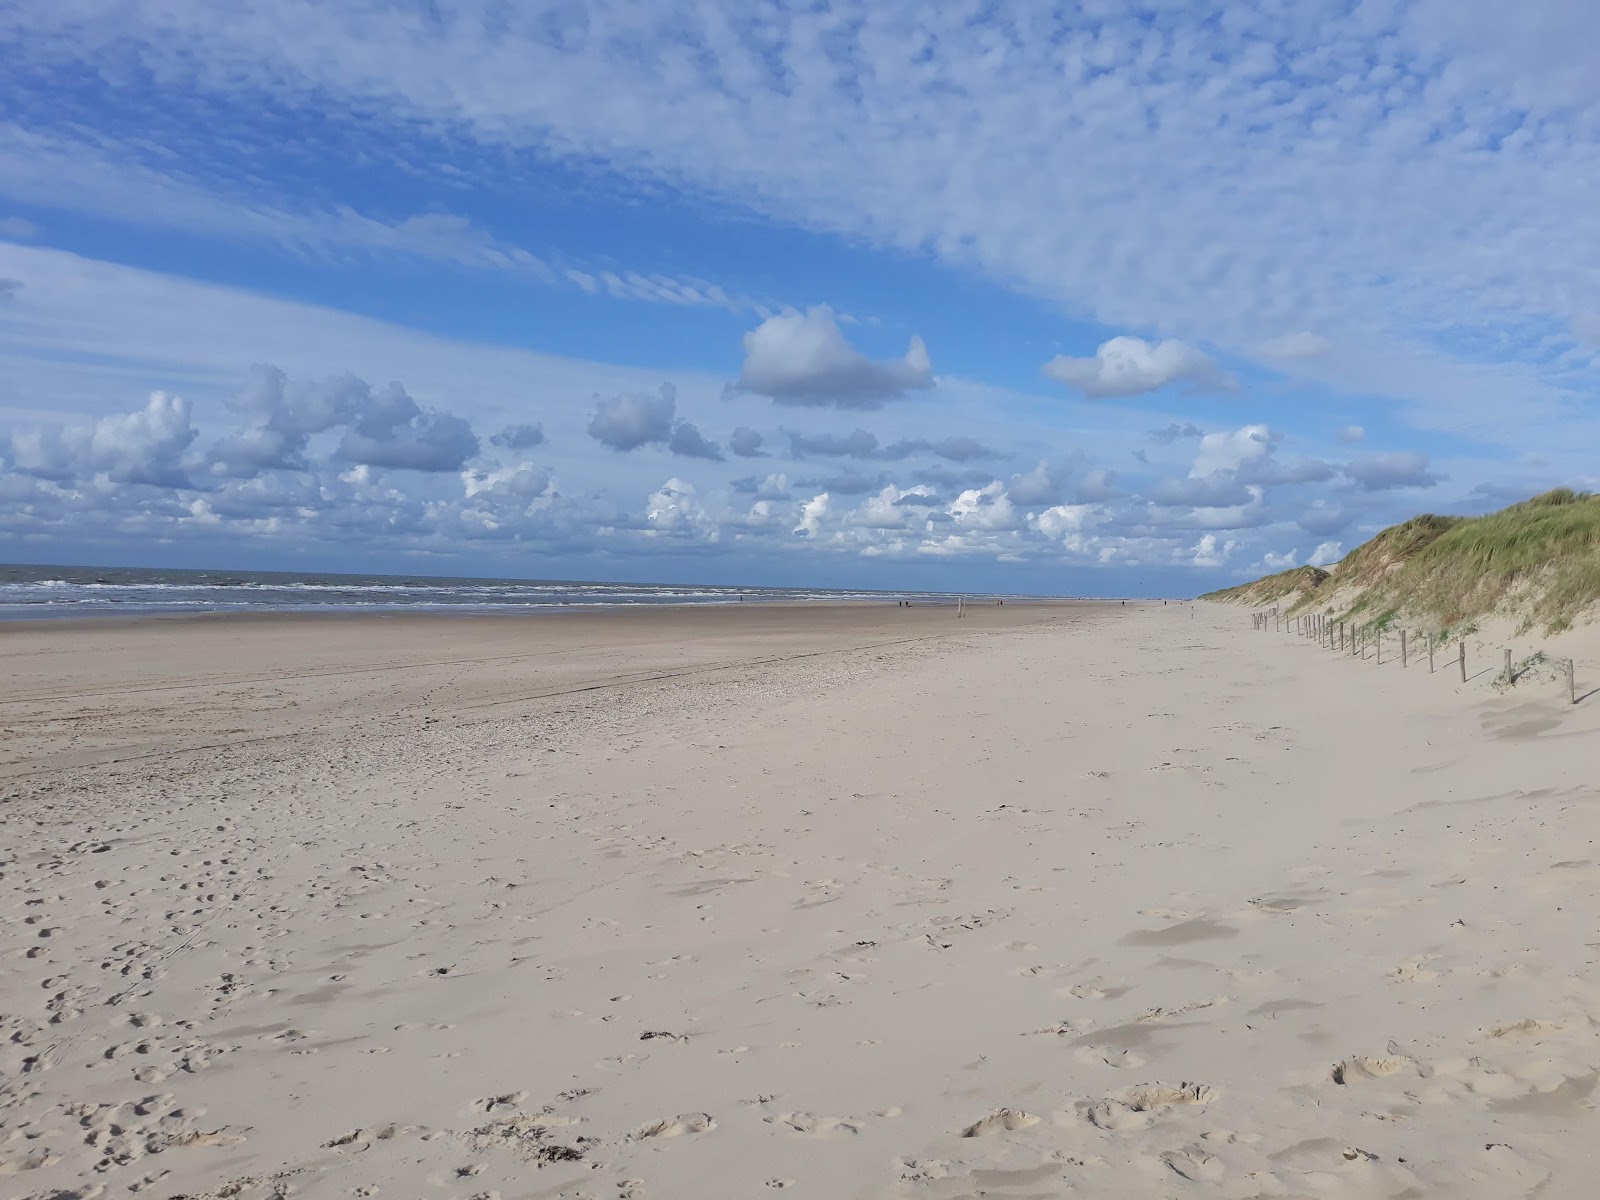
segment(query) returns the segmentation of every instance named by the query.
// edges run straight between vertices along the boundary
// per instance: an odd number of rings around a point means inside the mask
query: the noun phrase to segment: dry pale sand
[[[1571,707],[1550,681],[1501,693],[1484,680],[1337,658],[1289,637],[1253,633],[1243,611],[1173,606],[947,610],[841,609],[650,613],[525,620],[198,621],[0,630],[1,890],[0,1196],[755,1198],[773,1190],[813,1197],[1584,1197],[1595,1195],[1600,815],[1594,783],[1600,699]]]

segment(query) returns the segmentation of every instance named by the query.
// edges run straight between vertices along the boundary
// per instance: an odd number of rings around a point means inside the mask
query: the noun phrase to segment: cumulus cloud
[[[715,523],[709,520],[706,511],[697,498],[697,491],[692,483],[673,476],[648,497],[646,507],[646,532],[651,535],[697,535],[715,537],[717,532]]]
[[[1299,560],[1298,549],[1292,549],[1282,554],[1266,552],[1258,563],[1247,569],[1245,573],[1251,575],[1275,573],[1289,569],[1297,565]]]
[[[1045,375],[1079,390],[1091,398],[1125,397],[1150,392],[1177,382],[1186,382],[1196,389],[1226,387],[1227,378],[1207,355],[1184,342],[1170,339],[1154,342],[1131,336],[1119,336],[1102,343],[1092,357],[1079,358],[1057,355],[1042,367]]]
[[[1344,556],[1344,550],[1341,542],[1328,541],[1319,544],[1307,560],[1308,565],[1316,567],[1327,567],[1341,560]]]
[[[877,494],[868,498],[847,516],[846,523],[854,527],[884,530],[905,529],[926,521],[926,515],[912,510],[932,508],[937,502],[930,489],[920,487],[904,491],[892,484],[886,486]]]
[[[699,458],[715,461],[724,461],[724,456],[719,448],[703,436],[694,424],[680,419],[673,427],[672,432],[667,444],[670,451],[681,456]]]
[[[266,470],[306,470],[306,452],[311,436],[348,425],[337,451],[345,460],[369,466],[437,472],[456,472],[481,449],[468,421],[452,414],[423,409],[398,382],[377,390],[349,373],[322,381],[292,381],[281,369],[266,363],[252,366],[245,386],[230,399],[229,407],[252,423],[220,439],[210,450],[213,474],[249,477]]]
[[[779,472],[769,474],[763,478],[751,477],[734,480],[730,485],[735,491],[752,494],[758,500],[776,501],[789,499],[791,495],[790,482],[785,474]]]
[[[17,430],[10,435],[12,467],[21,473],[63,482],[103,473],[111,482],[182,488],[193,486],[182,458],[198,434],[191,421],[191,404],[184,398],[161,391],[151,393],[144,408],[132,413],[104,417],[85,425]]]
[[[910,391],[931,388],[933,381],[930,360],[921,338],[913,337],[904,358],[879,362],[867,358],[847,342],[829,306],[815,306],[804,313],[792,312],[772,316],[744,336],[745,359],[737,386],[745,391],[768,397],[780,403],[804,405],[832,405],[848,409],[873,409]]]
[[[1224,470],[1237,470],[1247,464],[1265,460],[1280,437],[1268,425],[1257,423],[1244,426],[1236,430],[1211,433],[1202,436],[1190,473],[1193,478]]]
[[[1442,477],[1430,473],[1428,456],[1418,452],[1384,452],[1365,456],[1351,461],[1344,468],[1344,474],[1362,490],[1372,492],[1404,488],[1425,488],[1435,486]]]
[[[1207,533],[1194,545],[1190,559],[1193,565],[1202,568],[1213,569],[1223,567],[1240,545],[1235,540],[1222,540],[1214,533]]]
[[[962,528],[987,531],[1010,530],[1017,527],[1020,518],[1002,483],[996,479],[983,487],[964,491],[949,505],[948,510],[954,524]]]
[[[752,428],[741,426],[734,429],[729,438],[729,448],[733,454],[739,457],[759,457],[763,455],[762,447],[764,440],[763,435]]]
[[[466,470],[461,475],[465,496],[508,500],[527,501],[543,496],[550,487],[551,478],[548,472],[530,463],[519,464],[487,470]]]
[[[820,533],[822,524],[830,515],[832,509],[831,498],[827,491],[814,496],[802,505],[800,519],[793,530],[794,534],[807,537],[815,537]]]
[[[1361,425],[1347,425],[1338,430],[1335,435],[1338,442],[1348,444],[1359,443],[1365,440],[1366,432]]]
[[[1052,475],[1047,462],[1041,459],[1032,470],[1011,477],[1008,491],[1014,501],[1024,505],[1052,505],[1060,499],[1060,487]]]
[[[372,467],[437,472],[456,472],[480,451],[479,442],[466,419],[446,413],[423,410],[399,383],[390,383],[385,389],[364,395],[355,421],[339,442],[338,453],[345,460]]]
[[[513,450],[521,450],[538,446],[544,442],[545,436],[541,425],[537,423],[508,425],[490,437],[491,445]]]
[[[1275,337],[1259,344],[1256,351],[1261,355],[1273,359],[1296,359],[1313,358],[1326,354],[1331,344],[1326,337],[1307,331],[1300,331]]]
[[[676,392],[672,385],[663,383],[657,395],[625,394],[607,398],[596,398],[595,407],[588,424],[588,432],[595,440],[616,451],[630,451],[649,444],[665,443],[671,436],[676,410]]]
[[[608,398],[597,398],[587,428],[591,437],[613,450],[627,452],[649,445],[659,445],[680,456],[723,461],[721,449],[704,437],[696,426],[676,416],[676,389],[669,383],[663,383],[655,396],[643,394],[624,394]]]

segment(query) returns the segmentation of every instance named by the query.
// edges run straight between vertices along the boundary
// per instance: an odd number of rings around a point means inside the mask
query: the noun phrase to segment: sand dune
[[[1429,1197],[1588,1196],[1600,1052],[1595,954],[1600,817],[1591,776],[1600,707],[1328,656],[1295,639],[1255,636],[1237,609],[1010,607],[834,615],[815,625],[775,612],[740,626],[656,613],[628,626],[379,622],[212,622],[3,634],[5,770],[0,1076],[0,1192],[8,1196],[729,1197]]]

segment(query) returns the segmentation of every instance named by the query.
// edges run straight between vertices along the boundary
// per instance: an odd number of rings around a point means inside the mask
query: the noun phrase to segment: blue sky
[[[1184,595],[1297,562],[1329,562],[1380,528],[1421,511],[1480,512],[1557,484],[1594,487],[1600,342],[1600,80],[1589,64],[1600,8],[1541,0],[1507,9],[1478,0],[1037,5],[466,3],[12,0],[0,17],[0,556],[13,560]]]

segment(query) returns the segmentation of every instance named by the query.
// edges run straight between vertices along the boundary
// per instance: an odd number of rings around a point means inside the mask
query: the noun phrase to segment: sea
[[[0,564],[0,620],[227,612],[449,612],[495,614],[670,604],[712,605],[744,602],[908,600],[919,603],[955,603],[958,593],[894,592],[835,589],[676,585],[449,577],[142,568],[103,568]]]

